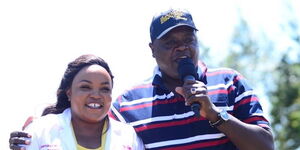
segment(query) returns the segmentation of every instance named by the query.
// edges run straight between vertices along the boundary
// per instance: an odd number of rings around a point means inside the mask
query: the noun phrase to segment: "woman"
[[[52,107],[48,107],[44,112],[43,117],[35,120],[24,130],[32,135],[31,144],[26,146],[26,150],[42,150],[46,149],[59,150],[63,149],[68,150],[85,150],[92,149],[99,150],[103,149],[120,150],[137,150],[144,149],[142,142],[137,136],[134,130],[131,126],[109,119],[107,113],[111,105],[112,98],[113,76],[107,63],[102,59],[93,55],[82,55],[74,61],[69,64],[65,72],[57,93],[57,103]]]

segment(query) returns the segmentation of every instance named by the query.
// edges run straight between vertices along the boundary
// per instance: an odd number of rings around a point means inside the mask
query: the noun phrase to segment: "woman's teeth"
[[[95,103],[91,103],[86,105],[88,106],[88,107],[93,109],[97,109],[103,106],[99,105],[101,104]]]

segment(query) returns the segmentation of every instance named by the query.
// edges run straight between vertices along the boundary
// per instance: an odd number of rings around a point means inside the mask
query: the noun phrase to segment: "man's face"
[[[155,58],[158,65],[161,71],[170,77],[175,79],[179,79],[179,77],[177,69],[178,65],[178,61],[182,58],[183,58],[187,57],[192,59],[195,65],[197,65],[198,57],[199,53],[198,44],[197,38],[195,34],[195,30],[189,27],[185,26],[181,26],[176,28],[175,28],[170,31],[160,39],[158,39],[154,40],[153,43],[148,44],[151,48],[152,52],[152,56]]]

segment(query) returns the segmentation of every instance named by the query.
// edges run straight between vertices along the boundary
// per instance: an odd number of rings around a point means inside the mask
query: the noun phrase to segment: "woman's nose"
[[[91,93],[91,97],[97,98],[101,97],[101,92],[98,90],[93,90]]]

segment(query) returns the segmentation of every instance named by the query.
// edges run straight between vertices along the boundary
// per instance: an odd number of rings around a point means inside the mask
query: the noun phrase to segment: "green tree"
[[[280,150],[291,150],[300,149],[300,35],[299,20],[296,19],[293,12],[293,8],[290,3],[286,3],[286,7],[289,11],[286,12],[291,14],[285,16],[290,16],[287,21],[285,26],[282,26],[282,29],[289,35],[290,39],[289,45],[286,49],[284,54],[278,66],[274,72],[273,78],[276,85],[276,88],[269,93],[271,97],[272,108],[271,113],[273,119],[272,124],[273,130],[275,134],[276,147]]]
[[[300,56],[300,34],[298,26],[299,25],[297,19],[290,17],[280,25],[282,31],[288,37],[289,41],[282,46],[283,43],[279,41],[273,41],[264,34],[266,33],[259,33],[259,36],[255,37],[250,27],[247,23],[246,19],[241,18],[240,23],[234,32],[231,45],[229,49],[229,54],[222,63],[222,65],[235,69],[242,73],[252,83],[255,88],[261,87],[263,93],[266,95],[272,106],[270,116],[271,114],[271,124],[274,131],[275,142],[276,144],[276,149],[283,150],[294,150],[300,147],[300,62],[299,64]],[[287,7],[290,12],[293,10],[289,7]],[[291,13],[288,16],[293,16]]]
[[[273,28],[278,27],[275,34],[263,32],[265,31],[260,29],[260,33],[255,33],[252,26],[247,23],[247,18],[240,16],[239,23],[234,31],[230,45],[228,49],[228,55],[226,56],[215,65],[219,66],[223,66],[235,69],[242,73],[250,82],[256,90],[258,89],[264,94],[258,96],[265,96],[266,100],[270,102],[272,107],[270,112],[271,118],[270,122],[272,127],[275,139],[276,149],[281,150],[300,150],[300,23],[295,16],[295,14],[292,5],[289,1],[282,1],[282,6],[284,10],[282,15],[285,16],[279,24],[271,27]],[[216,61],[210,57],[207,57],[207,62]]]
[[[286,54],[282,59],[280,64],[277,68],[277,77],[275,81],[277,86],[277,88],[271,93],[272,99],[272,105],[274,106],[272,109],[271,114],[273,117],[273,123],[272,121],[273,130],[276,136],[275,137],[277,147],[281,150],[294,150],[300,147],[300,63],[289,63]]]

